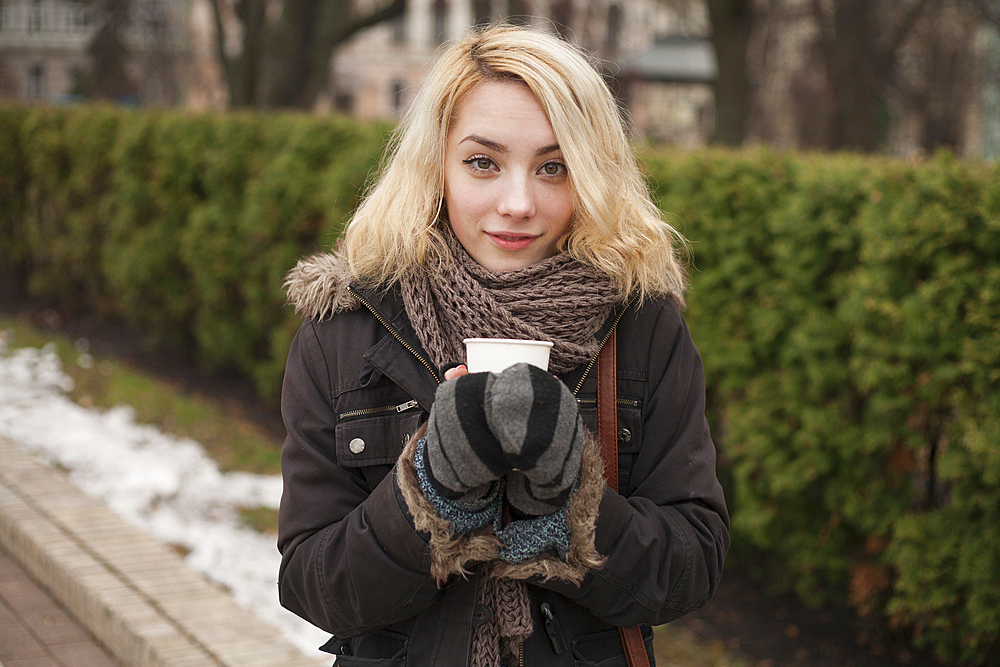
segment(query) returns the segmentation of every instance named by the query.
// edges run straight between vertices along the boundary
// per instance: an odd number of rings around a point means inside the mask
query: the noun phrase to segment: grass
[[[81,406],[106,409],[123,403],[134,408],[137,422],[156,425],[165,432],[200,442],[222,469],[271,474],[279,474],[280,442],[233,407],[224,405],[206,396],[184,391],[181,387],[146,373],[121,359],[91,355],[86,342],[42,329],[22,319],[0,316],[0,337],[6,338],[7,349],[52,345],[62,361],[63,371],[73,379],[74,386],[69,396]],[[657,627],[654,643],[658,667],[749,667],[749,663],[733,657],[723,645],[701,645],[685,630],[668,625]],[[270,507],[241,508],[240,515],[247,526],[264,533],[276,533],[277,511]]]

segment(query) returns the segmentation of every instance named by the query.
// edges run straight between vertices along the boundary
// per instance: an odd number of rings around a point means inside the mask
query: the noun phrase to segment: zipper
[[[396,405],[386,405],[374,407],[351,410],[338,415],[338,420],[342,420],[379,414],[395,412],[400,413],[418,406],[417,400],[410,400],[404,403]]]
[[[402,336],[382,315],[371,303],[368,299],[357,292],[352,287],[348,287],[348,292],[366,307],[400,344],[418,359],[430,372],[438,384],[443,383],[436,368],[407,341]]]
[[[631,407],[636,408],[640,407],[640,401],[635,399],[621,398],[617,398],[616,402],[618,406],[625,407]],[[594,398],[578,398],[577,401],[579,405],[589,406],[596,405],[596,397]]]
[[[604,346],[617,326],[620,320],[631,305],[638,299],[639,293],[637,292],[630,298],[616,318],[613,324],[609,329],[604,338],[601,340],[598,352],[590,361],[588,365],[572,393],[576,397],[583,384],[596,362],[601,350]]]
[[[518,656],[518,663],[519,667],[524,667],[525,663],[525,653],[524,642],[523,640],[519,643]]]

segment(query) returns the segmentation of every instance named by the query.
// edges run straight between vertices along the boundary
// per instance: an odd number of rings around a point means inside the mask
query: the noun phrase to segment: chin
[[[530,266],[540,260],[533,260],[530,258],[523,258],[504,257],[500,258],[490,258],[485,261],[480,263],[483,267],[490,271],[497,273],[507,272],[519,270]]]

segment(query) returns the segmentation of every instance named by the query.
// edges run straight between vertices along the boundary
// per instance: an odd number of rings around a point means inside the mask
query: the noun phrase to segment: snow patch
[[[60,359],[52,346],[8,351],[4,338],[0,336],[0,434],[16,442],[42,460],[67,470],[71,481],[89,495],[99,499],[125,519],[163,542],[178,545],[188,552],[186,562],[193,569],[230,590],[237,603],[283,633],[287,639],[307,655],[329,661],[331,657],[317,650],[330,636],[284,609],[278,604],[276,579],[280,560],[273,536],[263,535],[242,525],[238,513],[240,507],[278,507],[282,485],[280,476],[221,471],[198,442],[165,434],[155,427],[136,423],[133,409],[123,405],[104,411],[81,407],[64,395],[73,388],[73,380],[62,371]]]

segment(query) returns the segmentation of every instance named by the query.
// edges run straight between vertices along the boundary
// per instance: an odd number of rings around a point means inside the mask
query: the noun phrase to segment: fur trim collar
[[[321,320],[338,312],[358,309],[360,305],[347,291],[351,281],[350,267],[345,257],[334,253],[321,253],[300,260],[286,276],[284,284],[287,294],[287,301],[294,306],[295,312],[307,319],[315,318]]]

